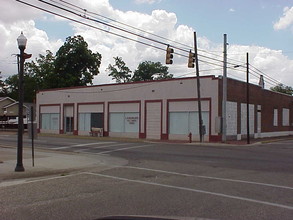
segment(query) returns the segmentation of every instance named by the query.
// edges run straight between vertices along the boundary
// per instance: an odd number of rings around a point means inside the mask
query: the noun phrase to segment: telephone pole
[[[198,105],[199,123],[199,128],[200,142],[203,142],[203,123],[202,118],[201,103],[200,86],[199,69],[198,58],[197,47],[197,43],[196,32],[194,32],[194,41],[195,59],[196,69],[197,83],[197,87],[198,101]]]
[[[249,93],[249,55],[247,52],[246,57],[246,75],[247,83],[246,81],[247,87],[247,91],[245,92],[247,92],[246,96],[247,100],[247,144],[250,144],[250,125],[249,116],[250,118],[249,109],[249,100],[250,102],[249,98],[250,94]]]
[[[223,48],[224,46],[224,53],[223,51],[224,56],[223,61],[223,79],[222,87],[223,91],[222,104],[222,142],[226,142],[227,136],[227,127],[226,112],[227,94],[227,34],[224,34],[224,43]]]

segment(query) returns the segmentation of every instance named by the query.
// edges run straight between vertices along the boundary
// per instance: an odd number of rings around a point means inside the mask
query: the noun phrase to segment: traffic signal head
[[[172,64],[173,62],[172,58],[173,60],[173,54],[171,53],[174,53],[174,50],[168,46],[166,50],[166,64]]]
[[[189,53],[188,64],[188,68],[194,68],[195,64],[194,66],[195,58],[195,54],[190,51]]]

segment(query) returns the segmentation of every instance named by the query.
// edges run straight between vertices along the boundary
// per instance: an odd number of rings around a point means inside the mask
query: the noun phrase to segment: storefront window
[[[190,132],[193,134],[199,134],[199,133],[198,112],[170,112],[169,115],[169,133],[172,134],[189,134]],[[202,116],[203,124],[206,128],[206,134],[208,134],[209,128],[209,112],[202,112]]]
[[[110,113],[110,132],[130,132],[128,133],[134,132],[138,132],[139,130],[139,113],[127,113],[121,112],[123,113]]]
[[[59,114],[57,113],[44,113],[42,114],[41,115],[41,129],[48,130],[59,130]]]

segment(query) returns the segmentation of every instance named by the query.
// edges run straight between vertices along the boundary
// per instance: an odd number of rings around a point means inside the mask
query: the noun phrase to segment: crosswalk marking
[[[95,153],[98,154],[104,154],[113,152],[126,150],[129,149],[140,148],[150,146],[152,145],[148,144],[146,145],[142,145],[131,147],[123,148],[112,150],[100,152],[101,153]]]
[[[127,145],[130,143],[123,143],[121,144],[115,144],[103,146],[95,147],[87,148],[79,150],[74,151],[77,152],[83,152],[90,149],[90,150],[95,149],[105,148],[118,146]]]
[[[93,145],[97,145],[111,143],[109,144],[116,143],[118,142],[97,142],[93,143],[89,143],[81,144],[66,146],[60,147],[50,148],[54,150],[65,149],[77,147],[79,147]]]

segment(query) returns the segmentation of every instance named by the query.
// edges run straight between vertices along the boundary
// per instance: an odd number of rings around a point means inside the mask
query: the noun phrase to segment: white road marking
[[[117,149],[113,150],[105,151],[98,153],[95,154],[104,154],[113,152],[126,150],[130,149],[139,148],[150,146],[153,146],[149,144],[145,145],[142,145],[131,147]]]
[[[0,184],[0,188],[3,187],[16,185],[32,183],[46,181],[57,179],[66,178],[66,177],[70,177],[83,174],[84,173],[76,173],[72,174],[67,174],[63,176],[58,176],[43,178],[38,179],[30,180],[25,179],[17,180],[2,182]]]
[[[115,167],[124,168],[137,169],[141,170],[152,171],[157,172],[170,174],[182,176],[199,178],[210,179],[224,181],[241,183],[257,185],[272,187],[286,189],[293,190],[293,187],[284,186],[272,184],[263,183],[259,182],[248,181],[242,180],[232,179],[216,177],[206,176],[198,175],[194,175],[181,173],[169,171],[160,170],[147,168],[138,167],[126,166],[117,166]]]
[[[264,205],[267,205],[286,209],[293,210],[293,206],[291,206],[275,203],[252,199],[244,197],[236,196],[220,193],[213,192],[184,187],[175,186],[171,185],[149,182],[138,180],[129,179],[125,178],[107,175],[95,173],[87,172],[82,172],[85,174],[98,176],[106,178],[108,178],[125,181],[143,184],[147,185],[151,185],[180,190],[192,192],[200,193],[217,196],[224,197],[226,198],[239,200],[256,203]]]
[[[87,148],[75,151],[76,152],[85,152],[87,150],[96,149],[105,148],[119,146],[126,145],[130,143],[124,143],[122,144],[115,144],[103,146],[95,147]]]
[[[90,143],[80,144],[67,146],[61,147],[49,148],[55,150],[61,149],[65,149],[77,147],[87,146],[92,145],[96,145],[108,143],[117,143],[115,142],[93,142],[95,143]]]

